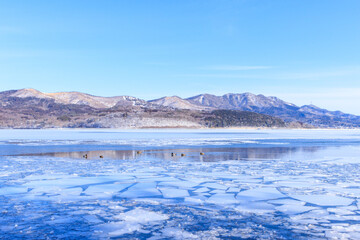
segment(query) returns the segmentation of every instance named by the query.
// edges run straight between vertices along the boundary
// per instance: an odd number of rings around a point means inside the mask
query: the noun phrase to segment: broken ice
[[[245,130],[152,132],[148,131],[121,132],[116,130],[82,130],[50,131],[0,130],[0,199],[1,203],[0,228],[1,237],[11,236],[15,238],[37,238],[39,233],[50,238],[118,238],[159,239],[263,238],[296,239],[338,238],[357,239],[360,235],[360,160],[360,132],[356,130],[332,131],[317,130],[299,131],[272,130],[256,131]],[[84,153],[89,154],[89,159],[82,159]],[[176,152],[177,156],[171,156],[171,152]],[[142,149],[141,154],[137,153],[137,149]],[[100,153],[105,158],[99,159]]]

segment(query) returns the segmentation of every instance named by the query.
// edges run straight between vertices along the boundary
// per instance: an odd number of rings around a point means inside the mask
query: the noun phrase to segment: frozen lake
[[[91,130],[0,130],[0,239],[9,239],[189,239],[360,239],[360,130],[155,130],[122,131],[118,130]],[[87,153],[88,159],[82,158]]]

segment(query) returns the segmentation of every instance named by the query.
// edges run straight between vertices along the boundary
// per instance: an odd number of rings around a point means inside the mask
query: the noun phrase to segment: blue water
[[[0,239],[310,239],[360,239],[360,131],[356,130],[146,130],[139,131],[98,130],[0,130]]]

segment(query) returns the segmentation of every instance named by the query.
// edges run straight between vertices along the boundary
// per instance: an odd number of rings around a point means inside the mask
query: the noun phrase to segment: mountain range
[[[155,100],[149,101],[149,102],[165,106],[169,106],[182,109],[212,110],[217,109],[246,111],[259,113],[281,118],[286,122],[300,122],[317,127],[360,127],[360,116],[353,115],[344,113],[340,111],[329,111],[313,105],[306,105],[299,107],[294,104],[286,102],[276,97],[267,97],[263,95],[257,95],[250,93],[246,93],[238,94],[230,93],[222,96],[217,96],[209,94],[202,94],[192,97],[186,99],[182,99],[176,96],[172,97],[165,97]]]
[[[202,94],[184,99],[177,96],[165,97],[148,101],[129,96],[101,97],[79,92],[44,93],[34,89],[20,89],[0,92],[0,128],[40,128],[63,127],[97,127],[120,128],[167,127],[189,127],[193,128],[210,127],[310,127],[337,128],[351,128],[360,127],[360,117],[338,111],[330,111],[311,105],[298,106],[284,101],[276,97],[270,97],[248,93],[235,94],[231,93],[220,96],[208,94]]]

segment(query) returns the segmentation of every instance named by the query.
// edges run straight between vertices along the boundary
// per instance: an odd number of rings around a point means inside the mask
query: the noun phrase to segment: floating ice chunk
[[[313,204],[321,206],[337,206],[350,205],[354,200],[350,198],[340,197],[341,196],[325,195],[290,195],[290,197]]]
[[[328,239],[350,239],[350,235],[348,233],[340,232],[337,230],[328,230],[326,231],[325,232],[325,237]]]
[[[141,208],[136,208],[136,209],[122,213],[118,214],[120,215],[115,216],[116,219],[122,220],[127,222],[138,223],[143,223],[141,224],[157,221],[163,221],[168,219],[168,216],[164,214],[157,213],[152,211],[148,211]]]
[[[273,200],[269,200],[268,203],[275,204],[292,205],[298,205],[302,206],[306,204],[306,202],[301,201],[288,198],[284,199],[279,199]]]
[[[322,223],[327,223],[329,222],[327,218],[329,217],[329,213],[327,210],[323,209],[316,208],[318,209],[312,210],[311,211],[301,214],[297,215],[296,214],[294,218],[291,219],[299,219],[295,221],[306,219],[312,219]]]
[[[341,192],[342,194],[346,194],[350,197],[359,197],[360,195],[360,189],[358,188],[350,188],[334,187],[336,188],[331,190],[336,190],[333,192]]]
[[[61,178],[61,179],[55,178],[57,179],[39,180],[31,181],[23,185],[30,188],[34,188],[42,186],[52,186],[50,187],[57,186],[63,188],[67,188],[71,187],[87,185],[92,184],[102,183],[109,182],[109,179],[108,179],[104,177],[74,177],[68,178],[70,177]]]
[[[98,177],[102,182],[111,181],[117,181],[119,182],[130,181],[134,180],[134,176],[130,175],[127,173],[121,172],[123,173],[111,173],[111,175],[101,176],[103,177]]]
[[[360,224],[339,224],[332,226],[332,229],[335,230],[342,232],[355,232],[360,233]]]
[[[235,207],[235,211],[236,210],[243,213],[262,214],[273,213],[275,210],[274,206],[265,202],[247,202],[249,203],[239,205]]]
[[[345,220],[358,221],[356,222],[360,221],[360,216],[358,215],[345,215],[343,216],[342,216]]]
[[[241,176],[237,176],[233,177],[237,180],[234,181],[241,183],[259,183],[263,181],[263,179],[257,177],[253,177],[246,175],[239,175]]]
[[[208,181],[208,177],[196,177],[190,176],[186,178],[186,181],[188,181],[199,184],[203,183],[207,181]]]
[[[132,185],[133,184],[126,184],[116,183],[112,183],[114,184],[109,184],[93,185],[89,186],[86,190],[85,193],[89,195],[93,195],[101,193],[110,194],[114,194],[112,193],[118,192]]]
[[[189,194],[187,190],[178,189],[172,188],[166,188],[162,187],[160,188],[159,188],[162,193],[164,198],[181,198],[189,196]]]
[[[82,188],[78,187],[77,188],[61,189],[57,196],[56,194],[55,196],[50,194],[42,196],[35,196],[35,200],[36,198],[38,199],[55,201],[60,202],[71,202],[81,200],[82,200],[86,197],[80,195],[82,192]]]
[[[141,181],[147,180],[157,182],[176,182],[183,181],[177,178],[172,177],[156,176],[152,176],[154,177],[146,178],[138,178],[142,180]]]
[[[208,193],[213,194],[223,194],[227,193],[223,190],[216,189],[210,192]]]
[[[297,214],[306,212],[312,210],[316,209],[317,208],[313,207],[298,205],[290,204],[286,205],[287,204],[275,207],[275,209],[289,215]]]
[[[285,197],[285,195],[284,195],[277,190],[276,188],[269,187],[266,187],[262,188],[257,188],[243,191],[239,193],[238,193],[236,198],[242,201],[260,201],[265,200],[276,199]]]
[[[227,192],[231,192],[236,193],[240,192],[240,188],[230,187],[230,188],[225,191]]]
[[[46,174],[40,175],[35,174],[24,177],[23,179],[27,181],[44,180],[49,180],[62,179],[67,178],[74,177],[73,175],[59,174]]]
[[[353,206],[349,206],[347,207],[342,207],[330,208],[326,209],[330,212],[341,215],[348,215],[355,214],[355,212],[353,211],[358,210],[354,208],[357,208]]]
[[[33,189],[28,193],[33,194],[42,195],[45,194],[57,194],[63,190],[63,189],[57,186],[40,186],[38,187],[37,187]]]
[[[235,198],[234,194],[229,193],[225,194],[225,193],[223,194],[216,194],[210,197],[206,202],[216,204],[234,204],[239,203],[239,201],[235,199]]]
[[[84,200],[86,199],[86,196],[81,196],[82,190],[80,187],[74,188],[63,189],[54,187],[54,188],[49,190],[49,191],[41,193],[41,191],[31,191],[27,194],[23,196],[23,199],[28,200],[43,200],[61,202],[71,202],[75,201]]]
[[[6,187],[0,188],[0,195],[6,195],[17,194],[24,193],[28,192],[28,188],[26,187],[18,186],[20,187]]]
[[[340,221],[353,220],[357,220],[352,217],[347,216],[343,216],[336,214],[332,214],[325,217],[325,219],[332,221]]]
[[[221,184],[215,183],[206,183],[202,185],[202,186],[210,188],[219,189],[220,189],[224,190],[228,188],[227,186]]]
[[[74,188],[62,189],[60,193],[63,197],[67,197],[78,196],[82,193],[82,189],[83,188],[78,187]]]
[[[148,197],[152,197],[156,196],[161,197],[162,195],[156,187],[156,183],[152,182],[148,183],[138,183],[135,185],[131,187],[126,191],[119,194],[120,197],[129,198]]]
[[[157,185],[162,186],[167,186],[176,187],[184,189],[191,189],[196,186],[198,185],[198,183],[190,181],[184,181],[178,180],[180,181],[168,182],[161,182]]]
[[[302,179],[303,180],[293,181],[280,181],[275,184],[278,186],[284,187],[297,188],[312,188],[317,185],[319,184],[315,182],[314,183],[314,179],[309,179],[309,181],[305,181]]]
[[[209,190],[211,189],[204,187],[197,189],[192,192],[198,193],[202,193],[211,191]]]

